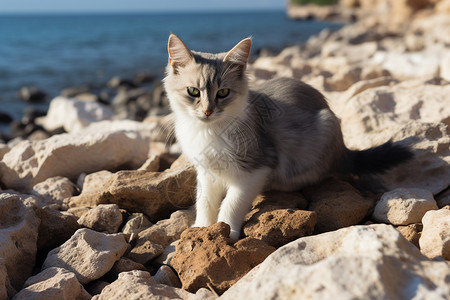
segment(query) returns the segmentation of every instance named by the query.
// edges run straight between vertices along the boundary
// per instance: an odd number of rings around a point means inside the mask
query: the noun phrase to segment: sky
[[[189,0],[94,0],[0,0],[0,13],[53,13],[62,12],[66,13],[75,12],[151,12],[155,11],[178,12],[189,11],[189,12],[214,10],[215,11],[246,10],[265,10],[284,9],[287,0]]]

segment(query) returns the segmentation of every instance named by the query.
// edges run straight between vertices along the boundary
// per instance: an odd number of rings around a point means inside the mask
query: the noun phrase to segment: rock
[[[448,205],[450,205],[450,188],[447,189],[438,195],[436,197],[436,201],[439,208],[442,208]]]
[[[175,253],[176,249],[176,245],[178,244],[179,240],[172,242],[171,244],[165,247],[164,252],[153,260],[154,265],[155,264],[164,265],[171,265],[171,261]]]
[[[310,211],[314,211],[317,215],[316,231],[320,233],[335,230],[353,225],[359,224],[367,215],[373,207],[372,200],[364,198],[359,192],[347,182],[331,178],[314,185],[304,188],[302,192],[310,202],[308,209]]]
[[[127,220],[122,230],[123,234],[137,234],[143,230],[147,229],[153,225],[144,214],[140,213],[133,213]]]
[[[229,224],[221,223],[217,223],[207,227],[195,228],[191,228],[183,232],[175,254],[171,262],[173,267],[179,275],[183,289],[194,292],[200,289],[210,286],[219,294],[223,293],[249,271],[260,263],[271,253],[276,249],[257,239],[247,238],[235,242],[229,238],[230,230]]]
[[[108,81],[107,85],[112,88],[118,89],[119,88],[132,88],[136,87],[135,83],[130,79],[125,78],[121,78],[117,76],[115,76]]]
[[[42,271],[42,272],[28,279],[25,283],[24,288],[12,299],[17,300],[23,299],[24,300],[38,299],[59,300],[63,299],[67,300],[72,299],[91,299],[91,297],[84,288],[78,281],[74,273],[62,268],[53,267]]]
[[[421,82],[405,82],[391,87],[383,86],[366,90],[349,99],[340,110],[343,112],[340,116],[342,120],[342,129],[346,144],[350,147],[357,148],[365,148],[372,147],[390,138],[399,131],[399,125],[404,126],[413,120],[417,120],[423,123],[439,122],[450,117],[450,108],[446,104],[447,100],[447,96],[450,92],[450,84],[442,86],[428,84]],[[371,139],[370,136],[376,136],[378,140]]]
[[[117,279],[120,273],[125,272],[133,271],[134,270],[140,270],[145,271],[147,270],[144,265],[143,265],[128,258],[124,257],[122,257],[116,262],[115,263],[112,268],[105,276],[108,280],[109,281],[111,282]]]
[[[420,254],[419,250],[406,240],[391,226],[379,224],[366,226],[355,226],[314,236],[301,238],[280,248],[223,294],[221,299],[239,299],[243,294],[248,299],[331,299],[336,297],[346,299],[408,299],[412,298],[423,299],[447,299],[450,295],[450,288],[448,284],[448,277],[450,273],[450,264],[445,261],[432,261]]]
[[[256,213],[244,224],[243,229],[245,236],[255,238],[261,240],[270,245],[277,248],[301,237],[307,236],[313,233],[317,218],[315,212],[306,211],[294,209],[276,209],[260,213]]]
[[[155,77],[151,74],[147,72],[140,72],[136,74],[135,74],[134,78],[134,82],[138,84],[139,85],[145,83],[150,83],[154,81],[155,79]]]
[[[93,296],[95,295],[99,295],[105,287],[109,285],[111,283],[101,280],[98,280],[91,282],[85,286],[85,288],[89,294]]]
[[[327,90],[334,91],[344,91],[351,87],[352,85],[360,80],[361,70],[360,66],[355,68],[342,69],[331,77],[325,79],[325,86]]]
[[[38,197],[38,206],[42,207],[50,205],[55,205],[59,208],[65,199],[73,196],[76,190],[75,185],[67,178],[59,176],[49,178],[44,181],[39,183],[34,186],[31,193]]]
[[[36,87],[30,86],[26,86],[21,88],[19,93],[19,97],[27,102],[40,102],[45,101],[45,100],[47,96],[45,92],[40,89]]]
[[[8,147],[8,145],[0,143],[0,160],[2,160],[5,154],[9,152],[10,151],[10,147]]]
[[[105,185],[102,191],[98,193],[96,200],[98,204],[106,204],[111,203],[116,204],[130,212],[141,212],[147,215],[152,222],[166,218],[175,210],[191,206],[195,197],[196,181],[196,173],[193,166],[188,165],[176,168],[171,168],[163,172],[131,171],[121,171],[116,173]]]
[[[128,299],[215,299],[212,293],[203,289],[196,294],[192,294],[184,290],[161,284],[155,283],[148,272],[135,270],[130,272],[124,272],[120,274],[118,279],[103,289],[101,294],[93,297],[92,300]]]
[[[80,217],[91,209],[93,208],[89,207],[72,207],[67,210],[67,214],[68,213],[74,216],[78,220]]]
[[[148,265],[154,258],[158,256],[164,252],[164,246],[158,244],[148,240],[145,241],[141,240],[137,244],[130,252],[127,256],[130,259],[140,264],[144,265]]]
[[[0,257],[0,299],[8,299],[10,298],[18,292],[12,287],[8,277],[6,266],[3,258]]]
[[[397,225],[407,225],[415,223],[420,223],[425,213],[430,210],[437,210],[438,208],[432,194],[428,191],[420,189],[408,188],[410,189],[399,188],[383,194],[380,200],[376,205],[374,210],[373,217],[375,221]]]
[[[104,186],[113,175],[113,173],[106,170],[96,172],[86,175],[80,175],[77,181],[78,186],[80,186],[81,190],[81,194],[77,196],[73,197],[69,200],[69,207],[93,207],[97,205],[96,201],[95,196]]]
[[[89,93],[91,89],[89,86],[80,86],[78,87],[71,87],[61,90],[60,94],[62,97],[69,98],[74,98],[81,94]]]
[[[156,283],[162,284],[178,288],[181,288],[181,283],[178,277],[174,272],[169,266],[164,265],[159,268],[157,272],[152,278]]]
[[[67,98],[59,96],[53,99],[50,103],[47,115],[42,122],[43,127],[47,130],[50,131],[63,127],[66,132],[76,132],[88,126],[92,123],[105,120],[110,120],[114,113],[108,106],[97,102],[87,101],[75,98]]]
[[[75,217],[69,214],[65,214],[51,208],[45,207],[45,208],[37,210],[37,215],[41,220],[38,233],[37,247],[40,253],[45,253],[59,246],[69,239],[80,227]]]
[[[29,190],[33,186],[51,177],[60,176],[66,177],[73,181],[82,173],[89,173],[101,170],[113,170],[120,167],[138,168],[148,157],[150,137],[158,130],[157,124],[146,124],[129,121],[105,121],[96,123],[77,133],[56,135],[42,141],[24,141],[18,144],[8,152],[0,163],[1,180],[6,187],[21,190]]]
[[[84,214],[78,219],[78,223],[82,226],[96,231],[103,232],[111,234],[113,233],[117,233],[123,221],[121,212],[119,208],[116,204],[111,204],[107,205],[100,205],[90,210]]]
[[[450,168],[448,168],[450,161],[450,135],[447,127],[444,123],[426,124],[415,122],[404,126],[396,127],[396,133],[392,135],[392,140],[403,144],[412,148],[414,155],[414,159],[401,165],[402,166],[393,169],[380,176],[388,190],[392,190],[399,187],[408,188],[418,188],[427,190],[431,192],[435,195],[446,189],[450,184]],[[366,140],[370,140],[369,135]]]
[[[426,212],[422,220],[423,226],[422,234],[419,240],[420,249],[423,254],[430,258],[441,256],[446,260],[450,260],[450,207],[448,206],[438,210],[433,210]]]
[[[23,196],[5,192],[0,192],[0,261],[2,259],[7,271],[7,276],[14,289],[19,290],[25,281],[31,274],[35,263],[35,259],[37,251],[38,229],[40,223],[40,219],[36,215],[33,205],[32,199],[28,200]]]
[[[159,156],[153,155],[147,159],[144,163],[138,170],[141,170],[151,172],[158,172],[159,168],[160,161]]]
[[[403,237],[414,245],[418,248],[419,248],[419,239],[421,235],[422,228],[423,228],[422,224],[418,223],[416,224],[412,224],[405,226],[398,226],[396,229],[401,233]]]
[[[53,267],[59,267],[64,268],[75,273],[80,283],[85,284],[99,278],[108,272],[114,264],[125,252],[128,246],[122,234],[105,234],[96,232],[89,229],[78,229],[72,237],[61,246],[50,251],[41,269]]]
[[[195,210],[179,210],[173,213],[172,213],[169,219],[160,220],[154,225],[142,231],[138,234],[139,238],[137,245],[146,241],[150,241],[156,243],[165,247],[171,243],[179,239],[182,232],[188,228],[194,223],[195,215]]]
[[[13,119],[8,113],[2,112],[0,110],[0,124],[8,124],[12,122],[13,120]]]

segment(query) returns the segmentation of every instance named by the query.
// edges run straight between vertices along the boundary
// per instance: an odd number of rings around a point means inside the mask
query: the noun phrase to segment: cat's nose
[[[209,110],[205,110],[204,113],[208,118],[212,113],[213,112]]]

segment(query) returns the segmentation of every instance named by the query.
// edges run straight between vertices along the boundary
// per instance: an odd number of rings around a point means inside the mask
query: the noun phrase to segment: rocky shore
[[[346,144],[353,149],[367,148],[389,140],[410,147],[415,155],[413,160],[372,180],[365,181],[357,178],[331,178],[294,193],[268,192],[257,197],[243,227],[240,240],[234,241],[228,237],[230,229],[227,224],[218,223],[206,228],[190,228],[195,218],[194,202],[196,181],[195,169],[185,159],[168,129],[167,103],[160,88],[149,94],[131,82],[117,78],[111,85],[120,90],[111,106],[87,90],[70,91],[52,100],[46,116],[33,118],[33,124],[41,126],[24,140],[16,139],[0,145],[0,299],[307,299],[450,299],[450,52],[450,10],[444,10],[446,1],[429,1],[430,5],[414,11],[406,21],[395,24],[376,14],[362,18],[336,32],[323,31],[303,45],[286,48],[278,55],[258,57],[248,68],[254,84],[276,77],[291,77],[307,82],[325,94],[334,112],[339,116]],[[264,113],[274,113],[270,108],[261,107]]]

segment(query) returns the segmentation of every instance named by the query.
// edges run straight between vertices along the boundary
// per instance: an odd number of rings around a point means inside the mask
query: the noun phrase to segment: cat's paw
[[[235,241],[239,240],[240,235],[240,231],[235,230],[231,230],[230,233],[230,238],[234,240]]]

